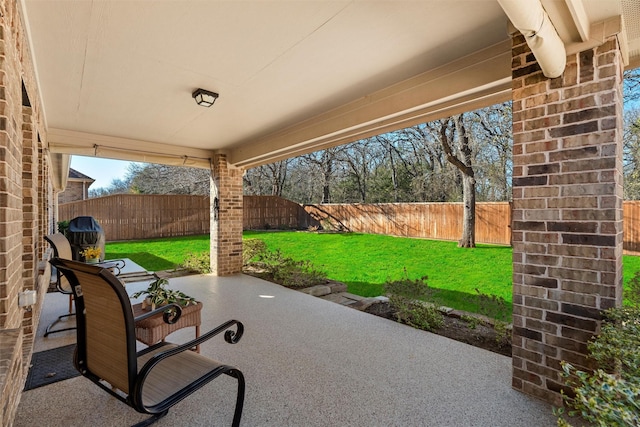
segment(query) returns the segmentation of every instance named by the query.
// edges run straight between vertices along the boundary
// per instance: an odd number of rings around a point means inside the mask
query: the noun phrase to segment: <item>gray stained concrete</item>
[[[246,377],[247,387],[242,426],[509,426],[553,426],[556,422],[548,405],[511,389],[511,359],[436,335],[406,326],[248,276],[218,277],[205,275],[171,279],[171,285],[204,302],[202,332],[232,318],[242,321],[246,329],[242,340],[236,345],[228,344],[219,336],[202,345],[202,353],[239,368]],[[23,393],[14,426],[129,426],[145,418],[107,394],[82,376]],[[236,388],[235,379],[223,375],[174,407],[157,426],[228,426],[231,422]],[[35,351],[75,342],[74,330],[42,338],[43,326],[65,309],[66,298],[58,294],[48,294],[46,300]],[[171,335],[168,340],[182,342],[193,337],[193,328],[185,328]],[[145,283],[127,284],[129,292],[137,291]]]

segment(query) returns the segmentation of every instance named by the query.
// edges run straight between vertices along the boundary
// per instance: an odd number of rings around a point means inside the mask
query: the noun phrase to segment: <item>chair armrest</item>
[[[182,308],[179,304],[175,303],[171,303],[160,307],[147,313],[141,315],[134,318],[134,323],[154,316],[162,312],[164,322],[168,324],[172,324],[176,323],[179,319],[182,313]],[[174,310],[175,314],[171,312]]]
[[[176,354],[189,350],[219,334],[224,331],[224,337],[225,341],[231,344],[236,344],[242,336],[244,331],[244,326],[240,321],[234,320],[230,320],[195,339],[166,351],[160,352],[151,357],[140,370],[138,377],[143,379],[155,365],[161,361]],[[236,325],[236,331],[229,329],[234,325]]]

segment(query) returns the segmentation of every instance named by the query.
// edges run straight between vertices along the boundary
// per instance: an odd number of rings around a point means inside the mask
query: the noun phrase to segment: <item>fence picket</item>
[[[276,196],[244,196],[243,229],[303,229],[329,221],[334,227],[349,231],[458,241],[462,230],[462,203],[409,203],[301,205]],[[102,226],[108,241],[132,240],[189,235],[208,234],[210,225],[209,216],[210,212],[209,197],[182,195],[143,195],[121,194],[68,203],[59,205],[59,219],[68,220],[78,216],[94,216]],[[486,203],[476,203],[476,242],[511,245],[511,205],[506,202]],[[625,201],[623,205],[624,225],[624,250],[629,253],[640,252],[640,201]]]

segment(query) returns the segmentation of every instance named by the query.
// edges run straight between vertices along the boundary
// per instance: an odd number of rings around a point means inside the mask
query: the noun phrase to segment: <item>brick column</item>
[[[54,193],[51,180],[49,175],[50,173],[48,159],[42,142],[38,140],[38,183],[37,187],[38,191],[38,220],[39,232],[38,259],[45,259],[45,254],[50,246],[44,241],[43,236],[51,233],[58,228],[53,226],[53,195]]]
[[[22,154],[22,172],[23,184],[22,189],[23,231],[23,289],[34,289],[38,259],[37,254],[38,240],[38,191],[37,187],[38,181],[38,154],[37,143],[34,138],[32,120],[32,107],[22,106],[22,137],[23,141]]]
[[[213,273],[220,276],[242,273],[242,242],[243,220],[243,198],[242,179],[243,171],[228,164],[226,155],[215,154],[212,162],[211,189],[210,235],[211,267]]]
[[[546,79],[520,34],[513,38],[512,52],[513,94],[513,221],[513,323],[513,387],[557,405],[561,402],[560,360],[565,360],[580,368],[588,368],[586,343],[599,329],[601,311],[621,303],[622,286],[622,65],[617,38],[611,37],[604,45],[568,57],[565,73],[557,79]]]
[[[23,266],[22,280],[23,278],[22,290],[36,290],[41,293],[45,290],[37,289],[38,265],[39,260],[38,253],[39,240],[38,201],[38,145],[34,134],[33,113],[31,106],[22,106],[22,139],[23,143],[22,150],[22,206],[23,216],[22,220],[23,248],[22,260]],[[31,355],[37,326],[34,322],[34,310],[23,310],[22,326],[23,330],[23,360],[28,361]],[[25,366],[25,375],[28,371],[28,366]]]

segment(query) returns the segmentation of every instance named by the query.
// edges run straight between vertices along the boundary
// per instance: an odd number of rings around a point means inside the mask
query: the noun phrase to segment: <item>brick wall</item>
[[[22,183],[22,209],[23,213],[22,226],[23,241],[22,262],[22,290],[37,290],[38,242],[38,192],[37,188],[38,180],[38,148],[32,121],[32,108],[28,106],[22,106],[22,158],[23,162]],[[23,315],[22,325],[23,331],[23,359],[28,360],[33,347],[35,330],[33,320],[33,310],[20,310]],[[25,375],[28,371],[28,365],[24,366]],[[23,104],[26,101],[23,96]]]
[[[38,155],[44,151],[38,145],[38,135],[44,135],[42,115],[37,96],[28,96],[36,93],[37,85],[23,28],[17,0],[0,1],[0,351],[0,425],[11,425],[18,405],[32,353],[33,333],[37,325],[44,292],[39,293],[38,302],[30,311],[18,307],[18,293],[24,289],[46,288],[50,271],[40,260],[42,242],[40,218],[43,200],[52,200],[49,195],[38,193],[45,162]]]
[[[218,212],[215,212],[215,202],[211,203],[210,221],[211,247],[211,265],[213,273],[220,276],[235,274],[242,272],[242,241],[243,219],[243,206],[242,169],[232,167],[227,163],[226,155],[215,155],[212,164],[211,189],[211,200],[213,201],[217,198],[219,206]]]
[[[38,175],[38,183],[37,187],[38,191],[38,232],[39,236],[44,236],[57,230],[53,227],[54,217],[54,194],[52,182],[49,176],[49,165],[45,153],[43,143],[38,139],[38,169],[40,172]],[[45,259],[45,253],[49,246],[41,243],[38,247],[38,259]]]
[[[60,204],[83,200],[86,200],[88,197],[88,187],[89,183],[81,181],[77,181],[69,179],[67,182],[67,186],[63,192],[58,193],[58,203]]]
[[[514,134],[513,203],[514,290],[513,387],[558,405],[561,401],[560,361],[565,360],[580,368],[588,367],[586,342],[598,331],[602,310],[620,304],[622,273],[622,165],[621,120],[622,116],[621,75],[622,66],[617,39],[613,37],[600,47],[569,56],[564,74],[556,79],[545,79],[521,34],[513,37],[513,130]]]

